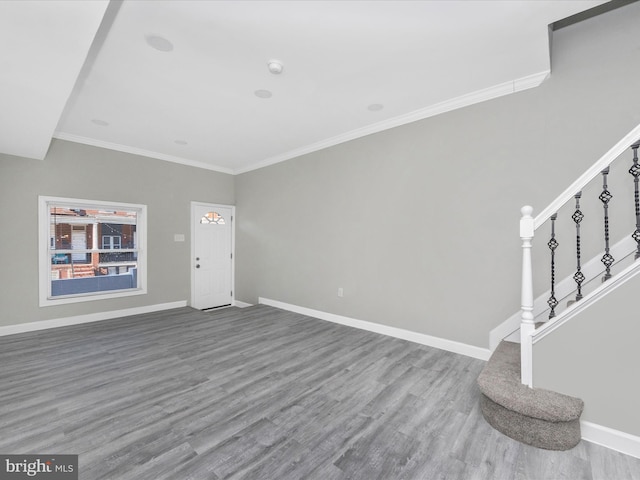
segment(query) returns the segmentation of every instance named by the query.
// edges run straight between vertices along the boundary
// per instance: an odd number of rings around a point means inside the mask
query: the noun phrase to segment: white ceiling
[[[462,106],[539,85],[550,72],[548,24],[601,4],[604,0],[416,1],[109,1],[4,1],[0,1],[0,34],[2,61],[0,72],[0,152],[42,160],[54,137],[230,173],[239,173]],[[172,51],[158,51],[146,41],[155,35],[171,42]],[[281,61],[285,69],[279,76],[268,72],[267,61],[274,59]],[[254,91],[269,90],[272,98],[258,98]],[[371,112],[371,105],[384,106]]]

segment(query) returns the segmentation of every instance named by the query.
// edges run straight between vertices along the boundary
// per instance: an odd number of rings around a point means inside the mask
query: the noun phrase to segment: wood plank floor
[[[187,308],[0,338],[0,453],[36,453],[79,454],[81,480],[169,479],[173,480],[256,479],[429,479],[572,479],[640,480],[640,460],[583,441],[570,452],[550,452],[522,445],[493,430],[479,413],[476,379],[484,363],[468,357],[263,306],[242,309],[232,308],[205,313]]]

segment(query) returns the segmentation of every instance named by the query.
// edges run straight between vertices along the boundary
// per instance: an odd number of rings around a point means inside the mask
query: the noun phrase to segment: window
[[[146,205],[141,205],[40,196],[39,201],[39,228],[40,305],[44,306],[140,294],[146,293]]]
[[[217,212],[209,212],[203,216],[200,221],[201,224],[205,224],[224,225],[225,223],[225,219]]]
[[[119,236],[107,235],[103,235],[102,238],[102,248],[105,249],[120,249],[121,247],[121,237]]]

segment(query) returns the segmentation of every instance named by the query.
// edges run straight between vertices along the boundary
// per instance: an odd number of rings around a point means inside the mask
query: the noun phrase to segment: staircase
[[[80,278],[95,277],[95,267],[91,264],[73,264],[73,266],[68,264],[60,264],[58,265],[52,265],[52,271],[58,272],[58,277],[55,278],[63,279]]]
[[[493,331],[490,344],[495,350],[477,380],[481,393],[480,406],[485,419],[495,429],[520,442],[540,448],[552,450],[568,450],[577,445],[581,439],[580,418],[585,404],[581,399],[533,386],[533,345],[564,323],[579,317],[580,313],[640,272],[640,237],[640,166],[638,158],[640,125],[627,135],[536,217],[532,217],[532,207],[523,207],[520,228],[523,249],[521,313],[509,319]],[[610,208],[619,205],[609,201],[619,192],[611,193],[609,175],[614,162],[630,149],[633,155],[632,163],[617,169],[620,174],[631,175],[633,190],[631,196],[622,191],[619,196],[630,196],[630,204],[616,212],[616,221],[625,221],[624,229],[630,231],[628,237],[610,246]],[[532,242],[535,232],[544,224],[550,232],[545,242],[549,250],[550,289],[535,300],[532,270]],[[598,221],[605,231],[600,244],[605,249],[594,259],[583,262],[585,240],[582,220],[588,218],[592,221],[587,241],[593,241],[594,215],[602,215]],[[574,273],[556,284],[558,245],[573,246],[576,254]],[[602,179],[601,190],[594,195],[602,204],[602,213],[583,213],[581,205],[583,190],[593,195],[595,179]],[[556,234],[556,222],[567,221],[575,230],[575,237],[567,242],[566,223],[559,243]],[[635,220],[625,209],[635,213]],[[536,268],[541,267],[537,256]]]
[[[80,264],[78,265],[74,265],[73,274],[73,278],[82,278],[91,277],[95,276],[95,270],[92,264]]]
[[[487,422],[497,430],[514,439],[526,444],[549,450],[568,450],[577,445],[581,438],[579,421],[584,405],[582,400],[555,392],[549,390],[530,388],[520,382],[520,345],[514,342],[502,341],[479,376],[478,383],[481,393],[480,403],[482,412]]]

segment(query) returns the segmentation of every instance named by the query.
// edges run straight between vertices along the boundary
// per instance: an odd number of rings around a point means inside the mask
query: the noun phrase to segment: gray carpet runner
[[[584,405],[580,399],[544,389],[530,388],[521,384],[520,355],[520,344],[511,342],[503,341],[494,352],[479,376],[477,383],[482,393],[480,402],[483,414],[488,423],[497,430],[514,439],[526,444],[549,450],[568,450],[577,445],[581,438],[580,425],[579,421]]]

